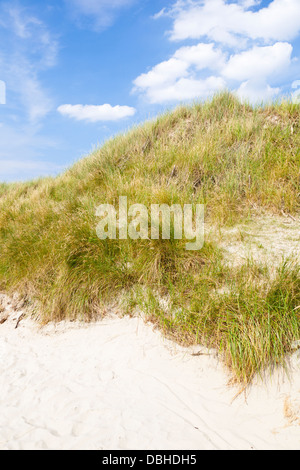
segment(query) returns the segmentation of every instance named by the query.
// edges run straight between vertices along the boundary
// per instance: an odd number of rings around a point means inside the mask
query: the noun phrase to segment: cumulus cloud
[[[186,100],[192,99],[198,97],[206,97],[210,92],[214,92],[224,87],[225,83],[223,78],[212,75],[204,78],[199,78],[196,71],[207,70],[221,70],[226,58],[223,53],[214,47],[214,44],[208,44],[200,43],[194,46],[188,46],[178,49],[170,59],[154,66],[150,71],[141,75],[135,79],[133,91],[144,94],[150,103],[157,103]]]
[[[290,43],[277,43],[272,46],[260,47],[255,46],[249,50],[233,55],[229,60],[222,71],[223,76],[227,78],[239,81],[242,81],[259,77],[261,79],[269,77],[289,67],[291,63],[291,59],[293,48]]]
[[[151,103],[162,103],[178,101],[186,101],[198,98],[205,98],[214,93],[221,90],[225,87],[225,81],[220,77],[216,77],[212,76],[208,78],[202,79],[182,78],[175,82],[164,87],[160,87],[148,88],[147,93],[147,97]]]
[[[153,69],[148,72],[141,75],[136,79],[134,83],[137,88],[144,89],[148,89],[160,87],[174,82],[178,79],[186,76],[188,72],[189,64],[182,60],[176,59],[174,57],[157,65]]]
[[[58,112],[63,115],[80,121],[86,121],[94,123],[104,121],[117,121],[127,117],[132,117],[136,112],[135,108],[130,107],[126,106],[120,106],[118,105],[113,107],[109,104],[99,105],[100,106],[92,105],[74,105],[66,104],[58,107]]]
[[[257,80],[249,80],[242,83],[236,92],[240,99],[244,102],[249,102],[253,104],[258,104],[267,103],[275,97],[281,92],[280,87],[273,88],[264,81]]]
[[[189,66],[195,66],[199,70],[209,69],[212,70],[218,70],[224,65],[225,61],[225,57],[223,52],[219,49],[215,48],[214,44],[199,43],[199,44],[192,46],[183,47],[176,51],[174,55],[175,58],[183,61]]]
[[[172,18],[174,24],[168,36],[171,41],[202,40],[196,44],[177,48],[173,56],[142,74],[135,79],[133,91],[139,93],[152,103],[162,103],[168,101],[178,101],[205,97],[219,89],[226,88],[237,92],[240,97],[254,102],[271,99],[280,92],[283,78],[288,76],[295,65],[291,41],[300,34],[300,0],[274,0],[264,8],[261,0],[178,0],[169,8],[165,8],[153,18],[157,20],[162,17],[167,16]]]
[[[226,0],[178,0],[172,8],[163,13],[170,16],[174,19],[173,29],[170,33],[171,39],[176,41],[180,40],[206,38],[213,41],[233,46],[238,46],[241,42],[241,38],[251,39],[253,40],[260,39],[267,42],[274,41],[282,41],[295,39],[300,31],[300,4],[299,0],[273,0],[267,7],[259,9],[255,11],[251,10],[252,6],[262,2],[246,1],[239,1],[235,3],[230,3]]]
[[[118,15],[122,10],[131,6],[138,1],[136,0],[65,0],[71,14],[82,27],[88,22],[88,25],[97,30],[103,30],[112,25]]]

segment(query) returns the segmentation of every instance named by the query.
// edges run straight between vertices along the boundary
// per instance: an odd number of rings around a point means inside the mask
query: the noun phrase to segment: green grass
[[[202,251],[186,252],[184,241],[99,240],[96,233],[96,207],[103,203],[118,205],[119,196],[127,196],[129,203],[206,204],[206,223],[219,226],[234,225],[262,213],[300,215],[300,108],[287,101],[260,109],[241,104],[233,95],[225,93],[203,104],[179,108],[113,139],[58,177],[0,186],[0,289],[7,292],[15,291],[40,303],[41,322],[71,319],[93,320],[105,305],[121,298],[127,300],[123,310],[130,312],[135,306],[140,308],[170,336],[185,344],[200,343],[216,347],[238,380],[246,382],[269,364],[282,363],[294,340],[300,339],[300,285],[299,266],[294,262],[284,263],[275,276],[270,274],[270,266],[247,265],[234,268],[227,263],[217,245],[207,240]],[[167,299],[171,308],[162,308],[160,299]]]

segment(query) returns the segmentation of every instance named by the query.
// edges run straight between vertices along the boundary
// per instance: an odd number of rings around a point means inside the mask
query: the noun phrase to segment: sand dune
[[[291,375],[289,380],[279,371],[263,384],[256,384],[231,403],[238,389],[227,386],[228,376],[212,351],[182,348],[164,339],[151,325],[147,325],[140,319],[110,317],[94,325],[67,324],[49,325],[41,330],[31,319],[23,319],[15,330],[17,315],[16,311],[0,327],[0,449],[68,449],[143,450],[248,449],[300,449],[300,351],[291,358]],[[206,354],[194,356],[195,351]]]

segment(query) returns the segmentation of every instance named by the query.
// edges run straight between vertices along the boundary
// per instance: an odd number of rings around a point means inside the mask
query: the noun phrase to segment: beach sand
[[[290,379],[280,370],[262,382],[258,381],[232,401],[239,389],[228,384],[230,378],[214,352],[199,348],[183,348],[167,340],[151,326],[139,318],[110,316],[97,324],[62,323],[41,328],[30,319],[24,318],[15,329],[20,312],[10,312],[10,316],[0,327],[0,449],[50,450],[92,449],[119,450],[274,449],[300,449],[300,351],[294,353],[290,361]]]

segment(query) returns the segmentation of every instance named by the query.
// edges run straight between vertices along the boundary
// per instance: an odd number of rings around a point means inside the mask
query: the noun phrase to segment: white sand
[[[195,350],[181,348],[166,340],[149,325],[136,318],[108,318],[102,322],[92,325],[65,324],[49,325],[41,330],[30,320],[26,319],[15,329],[16,315],[12,315],[0,328],[0,449],[66,449],[146,450],[245,449],[300,449],[300,351],[293,356],[291,382],[281,374],[276,374],[268,385],[256,384],[247,394],[247,401],[243,394],[230,404],[237,390],[227,386],[228,376],[213,354],[196,357],[191,355]]]

